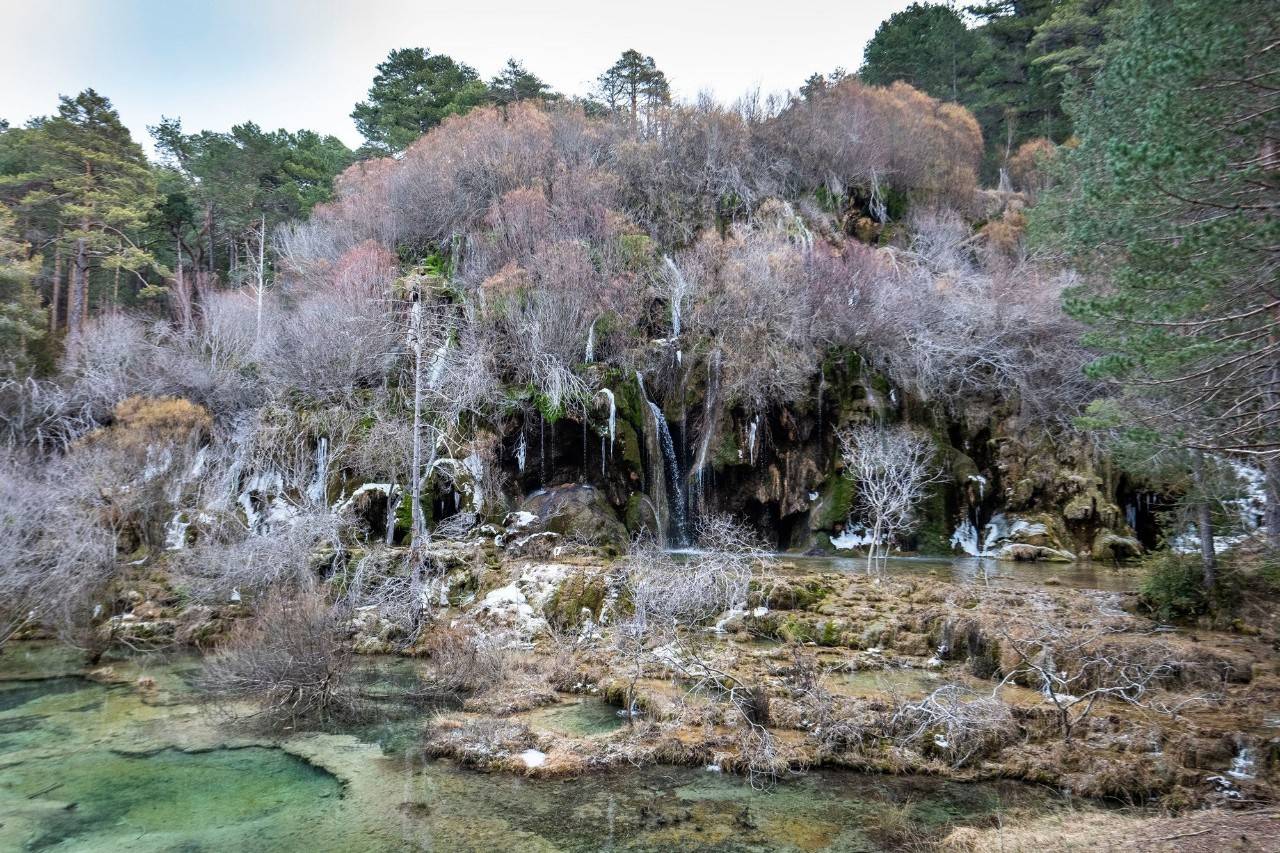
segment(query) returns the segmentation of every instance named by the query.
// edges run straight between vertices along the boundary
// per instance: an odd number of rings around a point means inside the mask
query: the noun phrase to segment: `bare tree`
[[[854,508],[867,519],[870,530],[868,549],[868,569],[885,560],[896,538],[912,529],[915,519],[915,511],[929,484],[937,480],[940,471],[933,463],[935,452],[929,437],[905,427],[868,426],[847,428],[839,434],[845,477],[854,482],[857,492]]]
[[[254,617],[240,625],[224,648],[206,661],[198,686],[205,696],[236,722],[256,722],[279,729],[310,725],[325,725],[352,716],[357,709],[353,693],[346,688],[345,680],[351,665],[352,650],[340,633],[345,617],[315,592],[274,593],[261,603]],[[242,711],[246,703],[256,709],[250,713]]]

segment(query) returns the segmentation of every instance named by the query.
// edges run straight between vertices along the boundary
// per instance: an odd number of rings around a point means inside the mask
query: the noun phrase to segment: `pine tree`
[[[656,109],[670,103],[670,89],[665,74],[657,67],[653,57],[643,55],[633,49],[629,49],[620,56],[619,60],[598,78],[598,93],[601,99],[612,111],[628,115],[633,129],[638,130],[652,118]]]
[[[474,69],[443,54],[432,54],[425,48],[405,48],[391,51],[386,60],[379,64],[366,100],[356,105],[351,115],[371,150],[380,153],[390,153],[402,150],[448,116],[464,113],[488,100],[488,89]]]
[[[1198,452],[1242,453],[1268,461],[1269,506],[1280,507],[1280,302],[1276,295],[1280,233],[1280,126],[1274,118],[1280,71],[1271,54],[1280,35],[1280,9],[1264,0],[1223,4],[1209,0],[1148,0],[1107,39],[1102,66],[1088,91],[1079,86],[1069,104],[1081,143],[1058,158],[1058,184],[1034,211],[1033,228],[1043,245],[1061,248],[1086,276],[1069,296],[1067,309],[1092,327],[1087,341],[1101,353],[1090,372],[1118,384],[1117,397],[1095,407],[1094,416],[1145,432],[1153,441]]]
[[[18,238],[17,219],[7,206],[0,204],[0,375],[23,375],[33,367],[33,346],[46,335],[46,313],[41,306],[39,296],[30,284],[40,270],[41,258],[30,254],[30,247]]]
[[[40,158],[36,171],[29,175],[19,206],[29,210],[49,209],[58,222],[60,234],[56,249],[68,258],[70,266],[66,320],[69,346],[76,342],[89,315],[91,274],[94,268],[138,274],[157,264],[154,256],[136,241],[158,201],[154,178],[140,146],[134,141],[108,99],[89,88],[74,97],[62,97],[57,115],[37,121],[33,127]]]

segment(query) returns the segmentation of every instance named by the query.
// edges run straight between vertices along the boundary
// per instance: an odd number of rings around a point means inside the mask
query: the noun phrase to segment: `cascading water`
[[[674,262],[669,256],[664,256],[663,261],[668,273],[668,278],[670,287],[669,298],[671,315],[672,339],[679,339],[681,332],[682,305],[690,287],[684,276]]]
[[[616,401],[613,392],[607,388],[603,388],[596,394],[604,396],[607,399],[609,407],[608,422],[608,429],[610,452],[612,452],[616,438]]]
[[[584,356],[585,362],[589,364],[594,362],[595,338],[595,319],[590,324]]]
[[[525,435],[522,429],[519,437],[519,441],[516,450],[515,457],[517,464],[518,472],[523,474],[525,470],[527,461],[527,443]]]
[[[750,424],[748,430],[747,438],[749,462],[753,466],[755,465],[759,420],[759,415]]]
[[[651,445],[656,444],[658,453],[651,453],[661,471],[661,476],[654,478],[656,484],[651,490],[655,492],[654,502],[657,507],[667,502],[657,500],[658,493],[670,499],[670,519],[665,523],[671,527],[673,544],[680,546],[688,544],[687,504],[683,480],[680,474],[679,463],[671,433],[661,409],[648,398],[641,374],[637,371],[636,376],[641,395],[647,404],[653,421],[656,442],[650,441],[647,434],[646,442]]]
[[[702,432],[697,455],[690,473],[694,486],[694,493],[697,503],[696,510],[701,512],[706,506],[705,486],[706,470],[710,443],[716,428],[717,401],[720,361],[720,350],[712,350],[708,358],[707,390],[704,400],[704,412]]]
[[[328,467],[328,437],[320,437],[317,444],[315,455],[315,475],[306,492],[307,498],[315,504],[324,504],[326,499]]]

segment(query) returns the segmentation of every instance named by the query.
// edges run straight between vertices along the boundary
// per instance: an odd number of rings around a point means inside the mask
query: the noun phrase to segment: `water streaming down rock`
[[[705,512],[706,504],[705,484],[708,471],[707,462],[710,444],[716,430],[717,403],[720,362],[720,352],[717,348],[709,354],[707,368],[707,388],[704,400],[704,412],[701,437],[696,458],[690,472],[694,488],[693,497],[696,501],[695,512],[700,513]]]
[[[756,449],[758,433],[759,419],[758,414],[749,425],[747,438],[749,462],[754,467],[756,459]]]
[[[680,473],[679,463],[671,433],[661,409],[648,397],[641,374],[637,371],[636,376],[640,393],[648,407],[653,425],[652,433],[646,427],[646,451],[654,467],[658,469],[658,476],[650,478],[655,482],[650,484],[651,497],[658,511],[660,527],[670,527],[671,544],[682,546],[689,543],[685,485]],[[669,507],[669,518],[663,519],[660,509],[664,504]]]
[[[596,322],[594,319],[589,326],[588,336],[584,354],[584,361],[589,364],[594,362],[595,338],[595,326]]]
[[[689,290],[689,284],[670,256],[664,256],[663,261],[667,270],[670,288],[669,297],[671,317],[672,339],[679,339],[681,332],[682,304]]]
[[[516,450],[515,457],[517,464],[518,472],[523,474],[525,470],[527,461],[527,441],[523,429],[520,434]]]
[[[326,500],[328,471],[328,449],[329,445],[327,437],[321,436],[318,441],[315,453],[315,474],[312,481],[308,486],[306,493],[307,498],[315,504],[324,504]]]

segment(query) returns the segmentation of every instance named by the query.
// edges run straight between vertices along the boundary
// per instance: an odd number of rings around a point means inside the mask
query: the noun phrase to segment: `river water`
[[[200,666],[194,658],[139,657],[111,662],[112,684],[86,678],[74,657],[52,646],[16,643],[0,654],[0,850],[136,851],[303,850],[307,851],[478,850],[564,850],[871,851],[899,849],[910,840],[937,839],[956,825],[989,825],[1021,810],[1053,809],[1059,803],[1049,792],[1013,783],[962,784],[921,777],[890,777],[838,771],[810,772],[782,780],[769,791],[757,791],[740,778],[696,768],[629,768],[572,780],[543,780],[471,771],[419,757],[413,749],[430,710],[407,708],[396,695],[413,677],[414,661],[368,658],[360,664],[367,695],[385,697],[384,713],[368,724],[342,732],[264,739],[230,729],[195,701],[187,682]],[[595,699],[565,696],[565,702],[523,716],[536,730],[603,737],[619,725],[612,710]]]

